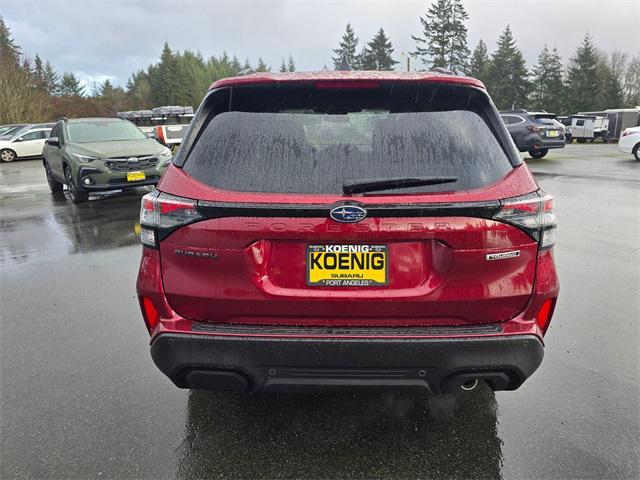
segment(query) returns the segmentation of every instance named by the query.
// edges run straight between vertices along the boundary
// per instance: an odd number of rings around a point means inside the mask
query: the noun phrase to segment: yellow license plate
[[[307,286],[352,287],[384,286],[388,284],[388,254],[386,245],[354,245],[333,244],[329,245],[307,245]]]
[[[128,172],[127,175],[127,181],[129,182],[136,181],[145,180],[146,177],[144,172],[142,171],[137,171],[133,172]]]
[[[559,132],[555,130],[552,130],[547,132],[547,136],[552,137],[557,137],[559,136]]]

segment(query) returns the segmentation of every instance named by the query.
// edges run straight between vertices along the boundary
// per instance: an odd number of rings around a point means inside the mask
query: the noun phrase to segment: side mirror
[[[18,137],[20,138],[17,138],[13,141],[16,142],[21,142],[23,141],[23,137]]]
[[[46,140],[46,144],[55,147],[60,147],[59,137],[50,137]]]
[[[154,132],[147,132],[146,134],[147,138],[155,139],[156,137]]]

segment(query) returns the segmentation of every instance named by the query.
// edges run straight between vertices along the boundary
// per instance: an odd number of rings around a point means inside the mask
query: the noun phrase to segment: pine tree
[[[269,72],[272,68],[266,64],[262,58],[263,57],[259,57],[257,66],[256,67],[255,71],[258,72]]]
[[[287,71],[291,72],[295,72],[296,68],[294,59],[291,53],[290,53],[288,58],[287,67]]]
[[[393,66],[400,62],[393,59],[392,55],[394,50],[391,41],[386,35],[382,27],[381,27],[371,41],[367,45],[360,56],[360,65],[362,69],[371,70],[393,70]]]
[[[450,69],[454,71],[465,71],[469,54],[467,46],[467,30],[465,21],[469,18],[460,0],[436,0],[429,8],[425,16],[419,18],[423,28],[421,35],[411,37],[417,42],[416,49],[413,54],[421,58],[423,63],[432,67],[438,67]]]
[[[286,67],[284,56],[282,59],[281,65],[279,69],[279,72],[282,73],[287,72],[287,65]]]
[[[600,105],[599,109],[620,108],[624,106],[625,102],[623,87],[623,73],[617,65],[611,61],[612,57],[601,53],[598,64],[598,74],[600,81],[600,88],[599,99]]]
[[[37,88],[41,90],[46,91],[45,78],[45,68],[42,60],[37,53],[34,59],[34,64],[32,72],[34,82]]]
[[[0,18],[0,63],[5,69],[9,66],[18,66],[21,53],[21,48],[15,44],[14,40],[12,39],[10,29],[6,25],[1,15]]]
[[[593,45],[591,36],[587,33],[583,39],[581,45],[577,48],[575,56],[571,60],[568,71],[567,80],[568,101],[567,106],[569,112],[593,111],[598,109],[600,85],[598,77],[598,53]]]
[[[350,23],[347,23],[346,28],[338,47],[332,51],[337,55],[332,58],[334,64],[334,68],[338,69],[344,57],[353,69],[358,66],[358,59],[357,48],[359,40],[355,35],[355,33]]]
[[[74,74],[70,72],[65,72],[62,77],[60,84],[60,96],[83,96],[85,92],[84,88],[80,86],[80,82]]]
[[[50,95],[54,96],[59,94],[59,80],[58,76],[53,67],[48,60],[45,64],[43,78],[44,90]]]
[[[487,46],[483,40],[480,40],[473,52],[467,73],[470,77],[476,78],[486,83],[488,75],[490,60],[488,54]]]
[[[528,74],[524,58],[514,39],[509,25],[498,38],[498,47],[492,56],[488,76],[488,89],[495,103],[499,109],[526,108],[529,88]]]
[[[563,111],[565,100],[563,96],[564,89],[563,72],[563,67],[560,56],[555,46],[550,52],[546,44],[538,57],[537,64],[533,67],[532,76],[532,89],[530,97],[530,106],[535,109],[545,110],[549,112],[559,113]]]

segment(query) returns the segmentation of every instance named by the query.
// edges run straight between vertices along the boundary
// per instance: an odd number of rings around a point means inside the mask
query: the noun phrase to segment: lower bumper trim
[[[458,338],[380,338],[376,339],[296,338],[223,336],[200,334],[162,333],[152,340],[151,355],[156,364],[178,387],[185,388],[244,391],[248,392],[305,391],[322,389],[385,388],[417,389],[434,393],[449,393],[470,380],[477,379],[484,380],[493,390],[512,390],[518,388],[539,366],[543,357],[543,345],[535,335],[519,335]]]

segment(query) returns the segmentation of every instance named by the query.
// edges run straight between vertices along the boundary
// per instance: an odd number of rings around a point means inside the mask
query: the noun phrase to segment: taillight
[[[165,140],[163,128],[160,126],[156,126],[155,129],[155,133],[156,139],[162,143],[162,144],[166,144],[166,140]]]
[[[140,214],[141,234],[141,242],[148,247],[157,248],[160,240],[164,238],[175,229],[203,218],[197,209],[197,201],[154,191],[142,197]]]
[[[532,132],[537,133],[541,130],[540,129],[538,126],[534,125],[528,125],[526,128]]]
[[[492,218],[516,226],[527,233],[533,238],[539,242],[541,249],[549,248],[555,244],[557,222],[554,208],[553,197],[541,191],[535,193],[529,194],[519,197],[503,200],[500,210]]]

